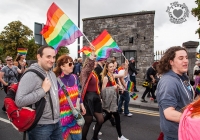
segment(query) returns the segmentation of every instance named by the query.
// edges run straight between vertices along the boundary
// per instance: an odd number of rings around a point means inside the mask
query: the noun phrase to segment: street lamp
[[[78,27],[80,30],[80,0],[78,0]],[[80,48],[80,37],[78,37],[78,59],[80,56],[80,52],[79,54]]]

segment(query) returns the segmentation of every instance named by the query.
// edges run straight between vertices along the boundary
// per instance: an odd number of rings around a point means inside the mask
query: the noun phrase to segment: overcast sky
[[[181,46],[183,42],[190,41],[199,41],[199,38],[197,34],[195,34],[195,30],[199,27],[199,23],[195,17],[190,12],[189,14],[189,18],[185,18],[188,20],[181,24],[175,24],[170,22],[168,14],[166,11],[168,6],[170,6],[170,3],[177,1],[175,0],[166,0],[168,1],[160,0],[99,0],[81,0],[81,13],[80,15],[81,19],[91,17],[102,16],[107,15],[129,13],[144,11],[155,11],[155,13],[154,44],[155,50],[164,50],[172,46],[178,45]],[[3,29],[8,23],[18,20],[20,21],[34,31],[34,22],[42,23],[46,23],[46,13],[52,2],[55,2],[70,18],[77,26],[78,24],[78,0],[34,0],[30,1],[24,0],[7,0],[5,1],[1,1],[0,8],[0,33]],[[197,6],[193,0],[178,0],[179,4],[185,3],[189,10],[189,11],[193,8]],[[73,45],[67,46],[70,50],[70,54],[73,58],[77,58],[77,45],[76,41]],[[82,19],[81,21],[81,27],[82,25]]]

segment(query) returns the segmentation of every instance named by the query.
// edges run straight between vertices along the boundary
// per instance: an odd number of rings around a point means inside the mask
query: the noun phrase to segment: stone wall
[[[137,81],[140,85],[142,81],[143,83],[143,78],[147,68],[154,62],[154,21],[155,11],[143,11],[145,12],[130,13],[115,15],[104,16],[88,18],[83,19],[83,31],[90,41],[94,40],[101,32],[105,29],[110,33],[114,40],[115,40],[122,51],[136,51],[136,55],[134,56],[137,63],[136,62],[138,70],[139,68],[139,73],[137,77]],[[117,58],[118,63],[121,64],[123,60],[121,53],[113,53],[112,56],[116,56]],[[90,45],[89,44],[85,38],[83,38],[83,46],[88,45]],[[133,36],[133,43],[129,43],[129,39]]]

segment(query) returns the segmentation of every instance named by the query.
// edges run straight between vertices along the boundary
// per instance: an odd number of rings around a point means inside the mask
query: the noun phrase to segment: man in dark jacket
[[[134,81],[134,92],[139,92],[136,87],[136,79],[137,71],[135,67],[135,60],[133,56],[132,58],[131,56],[130,61],[128,69],[128,72],[130,76],[130,79],[133,83]]]

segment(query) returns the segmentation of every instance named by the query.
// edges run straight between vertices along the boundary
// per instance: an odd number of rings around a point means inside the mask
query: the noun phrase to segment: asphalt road
[[[122,134],[130,140],[157,140],[157,138],[160,132],[159,123],[159,116],[157,111],[153,111],[135,108],[130,108],[130,112],[134,114],[133,115],[132,117],[127,117],[122,114],[121,115],[121,120]],[[6,113],[4,113],[1,109],[0,112],[0,140],[22,140],[23,134],[14,129],[7,119]],[[101,132],[103,133],[99,138],[103,140],[117,140],[117,135],[116,128],[111,125],[109,121],[102,126]],[[88,135],[88,140],[91,140],[93,132],[92,127],[93,127],[95,122],[91,125]],[[0,93],[0,107],[2,107],[3,103],[3,99],[5,95],[1,90]]]

